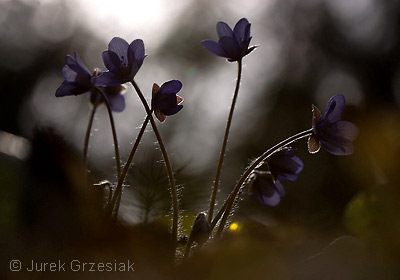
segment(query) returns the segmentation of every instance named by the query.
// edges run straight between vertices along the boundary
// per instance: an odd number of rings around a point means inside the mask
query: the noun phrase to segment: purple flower
[[[294,150],[289,148],[283,148],[270,156],[267,162],[270,171],[254,171],[251,176],[251,181],[249,191],[252,197],[256,199],[262,204],[271,206],[275,206],[279,204],[280,200],[285,194],[283,183],[287,180],[296,181],[300,172],[302,171],[304,165],[301,159],[293,155]]]
[[[107,51],[104,51],[102,55],[104,64],[109,71],[104,73],[98,77],[92,79],[93,84],[97,86],[113,86],[126,83],[132,80],[142,65],[145,57],[145,52],[143,40],[138,39],[129,44],[123,39],[115,36],[110,42]]]
[[[120,84],[111,87],[99,88],[95,87],[91,82],[91,78],[100,74],[101,70],[97,69],[91,74],[76,52],[74,53],[75,58],[69,55],[66,56],[66,65],[62,68],[62,73],[65,80],[57,90],[55,96],[59,97],[75,95],[80,95],[90,91],[91,101],[93,104],[95,101],[94,96],[99,95],[98,91],[102,90],[109,100],[110,106],[113,111],[120,112],[125,108],[125,99],[122,93],[125,88]]]
[[[270,156],[267,162],[270,171],[274,179],[278,178],[280,176],[290,181],[296,181],[299,173],[303,170],[304,165],[302,160],[298,157],[293,155],[295,150],[288,148],[283,148]]]
[[[184,99],[176,94],[182,89],[182,83],[178,80],[173,80],[166,82],[160,87],[156,84],[153,85],[152,94],[152,99],[151,104],[157,118],[161,123],[165,120],[167,116],[173,115],[180,111],[183,107],[183,105],[180,105]]]
[[[315,153],[319,151],[321,146],[330,153],[336,155],[348,155],[353,153],[354,147],[352,142],[356,139],[358,132],[358,128],[353,123],[345,121],[339,121],[344,109],[345,103],[345,97],[340,94],[334,96],[330,99],[326,108],[322,115],[320,111],[317,107],[313,106],[313,133],[308,140],[308,148],[310,153]]]
[[[271,172],[265,171],[254,171],[252,175],[252,179],[251,183],[249,187],[249,192],[253,198],[258,200],[262,205],[276,206],[280,203],[281,197],[285,197],[285,192],[282,184],[283,184],[286,179],[282,176],[278,176],[276,180],[273,179]]]
[[[210,40],[205,40],[201,42],[202,46],[212,53],[218,56],[225,57],[231,62],[240,60],[256,48],[255,46],[249,48],[249,44],[252,37],[250,35],[250,27],[251,25],[246,18],[243,18],[237,22],[233,30],[223,21],[218,22],[216,27],[219,38],[218,43],[214,41]]]

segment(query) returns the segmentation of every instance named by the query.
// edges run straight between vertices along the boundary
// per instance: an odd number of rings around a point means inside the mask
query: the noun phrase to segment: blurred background
[[[161,84],[172,79],[182,80],[183,88],[179,95],[185,98],[183,110],[159,126],[176,173],[182,213],[182,233],[187,235],[197,213],[208,209],[208,203],[237,74],[237,65],[207,52],[199,43],[205,39],[218,40],[215,28],[217,21],[225,21],[232,27],[243,16],[251,22],[252,45],[260,45],[255,51],[244,58],[243,76],[222,173],[218,202],[222,203],[249,162],[280,141],[311,126],[311,103],[323,110],[331,96],[340,93],[346,96],[347,107],[342,118],[355,123],[360,129],[353,156],[337,157],[322,151],[315,155],[308,154],[304,140],[292,145],[306,165],[297,182],[285,183],[287,195],[276,208],[265,207],[250,198],[245,188],[239,206],[231,220],[235,224],[222,241],[194,254],[193,261],[181,266],[180,274],[207,279],[249,278],[262,280],[266,274],[271,279],[399,279],[400,243],[399,168],[400,146],[400,1],[356,0],[237,0],[233,1],[155,0],[140,1],[60,0],[0,0],[0,92],[4,99],[0,104],[0,216],[4,279],[36,279],[44,275],[11,273],[8,266],[11,259],[46,259],[77,256],[93,259],[119,259],[134,256],[138,271],[132,274],[106,274],[110,278],[166,279],[173,274],[161,252],[169,252],[162,240],[168,240],[168,218],[171,210],[168,183],[161,155],[150,125],[143,139],[127,179],[117,226],[108,224],[101,217],[102,190],[88,191],[79,178],[84,138],[90,111],[87,95],[56,98],[55,92],[63,80],[61,72],[67,54],[78,53],[89,69],[97,67],[105,69],[100,55],[113,37],[118,36],[129,42],[139,38],[144,40],[147,57],[135,79],[149,101],[153,83]],[[89,161],[91,179],[94,183],[104,180],[115,181],[114,150],[108,116],[104,106],[97,111],[90,140]],[[131,85],[127,86],[125,111],[114,114],[122,160],[126,160],[146,114]],[[151,268],[156,265],[161,270],[160,275]],[[83,273],[82,279],[94,277]]]

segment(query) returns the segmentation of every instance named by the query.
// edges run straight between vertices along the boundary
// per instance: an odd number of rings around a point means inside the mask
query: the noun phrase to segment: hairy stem
[[[228,139],[230,129],[234,111],[235,106],[239,90],[241,78],[242,68],[242,62],[241,58],[238,62],[238,72],[236,85],[229,114],[225,131],[224,138],[222,144],[220,155],[217,168],[212,194],[211,196],[209,209],[208,214],[208,222],[211,224],[217,194],[221,173],[223,162],[226,150]]]
[[[158,129],[155,122],[148,104],[140,89],[133,79],[131,82],[143,104],[151,124],[161,150],[167,170],[171,191],[173,211],[172,232],[172,240],[175,248],[176,247],[179,213],[179,208],[178,204],[177,191],[173,172],[169,158],[165,147]]]
[[[252,171],[258,167],[264,160],[277,151],[287,146],[288,145],[301,139],[307,137],[311,135],[313,130],[309,129],[292,136],[286,139],[269,149],[265,152],[252,163],[246,170],[237,183],[227,200],[227,205],[225,209],[221,208],[220,212],[223,211],[224,213],[220,224],[217,233],[217,237],[221,235],[231,211],[232,211],[233,205],[237,195],[241,187]]]
[[[119,151],[119,147],[117,137],[114,120],[110,105],[108,100],[104,93],[99,89],[97,89],[97,92],[100,93],[103,98],[105,104],[107,109],[110,121],[112,132],[114,145],[115,157],[117,172],[117,178],[121,177],[120,176],[121,170],[121,165]]]
[[[97,97],[93,106],[90,116],[86,132],[84,143],[83,156],[83,160],[82,165],[84,177],[84,182],[86,182],[87,178],[87,159],[88,153],[89,141],[91,133],[91,130],[95,114],[96,111],[98,106],[99,101]]]
[[[112,219],[115,219],[118,213],[122,192],[122,186],[129,169],[132,162],[134,156],[137,150],[139,144],[141,140],[149,120],[149,119],[148,115],[143,123],[135,142],[130,153],[126,163],[125,164],[120,177],[119,177],[116,189],[112,200],[108,207],[108,211],[110,215],[115,211],[114,214],[114,218]]]

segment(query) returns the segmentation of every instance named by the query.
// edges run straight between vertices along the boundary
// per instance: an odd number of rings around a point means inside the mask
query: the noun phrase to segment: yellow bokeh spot
[[[229,230],[232,231],[238,231],[239,229],[239,224],[234,222],[235,223],[231,223],[229,227]]]

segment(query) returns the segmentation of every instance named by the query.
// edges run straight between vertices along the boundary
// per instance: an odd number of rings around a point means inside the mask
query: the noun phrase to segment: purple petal
[[[275,189],[272,194],[273,195],[267,196],[261,194],[262,198],[262,203],[273,207],[278,205],[280,201],[281,197],[277,191]]]
[[[113,52],[117,54],[118,58],[122,61],[123,64],[128,65],[128,60],[127,56],[129,44],[123,39],[118,37],[114,37],[110,42],[108,48],[108,50]]]
[[[274,185],[275,187],[275,188],[281,197],[284,197],[285,195],[286,194],[282,184],[284,183],[286,179],[282,176],[278,176],[277,180],[276,180]]]
[[[215,55],[228,58],[228,56],[222,48],[217,42],[210,40],[205,40],[201,42],[202,46],[210,52],[214,54]]]
[[[90,80],[91,76],[87,73],[82,70],[78,65],[71,64],[70,66],[66,65],[63,67],[62,72],[64,78],[67,82],[72,83],[86,87],[90,87]]]
[[[339,94],[334,96],[329,100],[329,101],[325,110],[322,116],[321,117],[321,121],[325,121],[326,120],[330,123],[332,123],[337,122],[340,118],[344,110],[345,102],[345,98],[343,95]]]
[[[240,42],[244,40],[248,40],[250,36],[250,24],[246,18],[243,18],[237,22],[233,30],[234,35],[233,35],[238,42]]]
[[[167,116],[170,116],[175,114],[179,112],[183,107],[183,105],[176,105],[175,107],[169,108],[165,110],[162,110],[162,113]]]
[[[125,108],[126,104],[124,95],[120,94],[116,94],[118,95],[107,95],[110,105],[112,111],[117,112],[122,112]]]
[[[229,25],[224,22],[221,21],[217,23],[216,27],[217,33],[219,37],[220,38],[225,36],[232,37],[233,37],[233,32]]]
[[[228,58],[230,58],[234,60],[236,60],[240,58],[240,50],[239,46],[237,42],[234,38],[224,36],[226,37],[221,37],[218,43],[219,43],[226,54],[227,54]]]
[[[55,96],[58,97],[69,96],[73,95],[77,95],[82,94],[88,91],[88,89],[87,88],[79,87],[76,86],[65,81],[64,81],[57,90]]]
[[[161,87],[159,90],[159,93],[163,95],[166,94],[176,94],[180,91],[182,87],[182,83],[178,80],[170,80],[172,81],[165,82]]]
[[[122,81],[119,76],[118,76],[111,72],[105,72],[100,75],[100,76],[92,78],[91,81],[93,85],[98,86],[104,87],[111,86],[116,86],[125,83],[125,81]]]
[[[90,72],[86,66],[82,61],[79,56],[77,52],[74,53],[75,57],[75,60],[78,65],[85,71],[90,74]]]
[[[350,141],[334,142],[336,141],[327,141],[321,140],[320,142],[322,147],[327,151],[332,154],[337,155],[349,155],[353,153],[354,151],[354,146],[352,142]]]
[[[78,74],[69,67],[71,66],[65,65],[62,69],[62,74],[65,80],[66,81],[70,83],[74,83],[76,79]]]
[[[348,140],[353,141],[356,139],[358,134],[358,130],[357,126],[350,122],[346,121],[340,121],[336,123],[336,127],[341,137],[342,137]]]
[[[129,45],[128,50],[128,59],[129,65],[133,65],[136,61],[137,65],[138,63],[139,69],[142,64],[145,57],[145,49],[144,45],[143,40],[139,39],[136,39]]]
[[[111,51],[104,51],[102,54],[103,62],[107,69],[112,72],[116,73],[120,72],[121,67],[122,68],[120,59],[116,53]]]

